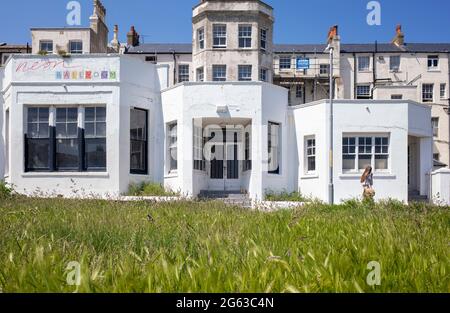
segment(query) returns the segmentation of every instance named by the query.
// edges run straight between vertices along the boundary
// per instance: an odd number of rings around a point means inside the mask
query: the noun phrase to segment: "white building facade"
[[[412,101],[418,90],[408,84],[400,86],[404,92],[403,98],[385,99],[388,87],[373,89],[381,100],[365,99],[342,100],[347,92],[344,82],[346,62],[337,61],[339,70],[333,73],[336,82],[333,120],[330,124],[331,106],[328,97],[326,55],[322,49],[320,58],[315,61],[317,74],[307,70],[303,79],[290,79],[288,65],[294,67],[297,59],[285,57],[283,69],[280,73],[281,56],[274,56],[272,8],[258,0],[205,0],[193,8],[193,54],[183,45],[166,45],[136,46],[129,50],[130,55],[99,55],[87,54],[67,56],[13,55],[1,74],[2,135],[0,164],[6,181],[20,193],[70,196],[117,195],[126,193],[131,183],[154,182],[163,184],[166,188],[191,198],[213,192],[246,194],[252,200],[263,201],[267,192],[299,191],[306,196],[328,202],[339,203],[348,199],[361,197],[362,189],[359,179],[364,169],[369,165],[373,168],[377,200],[393,198],[407,203],[412,193],[426,198],[436,194],[431,187],[433,164],[432,109],[429,105]],[[336,58],[342,53],[336,27],[331,41]],[[292,88],[283,88],[283,81],[301,88],[293,94]],[[292,96],[303,98],[293,103]]]
[[[161,115],[159,81],[155,67],[128,56],[84,55],[63,58],[56,56],[14,55],[7,64],[3,81],[3,159],[4,179],[20,193],[31,194],[75,196],[106,195],[117,195],[126,192],[130,183],[150,180],[161,181],[162,173],[158,165],[161,157],[157,154],[160,149],[158,121]],[[147,83],[142,85],[143,77]]]

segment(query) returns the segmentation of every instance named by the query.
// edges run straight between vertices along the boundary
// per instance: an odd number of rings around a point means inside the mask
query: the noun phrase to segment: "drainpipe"
[[[329,204],[332,205],[334,204],[334,174],[333,172],[334,168],[333,164],[334,160],[333,150],[334,140],[333,136],[334,134],[333,127],[334,129],[334,107],[333,109],[334,103],[334,87],[333,68],[333,64],[334,60],[333,58],[334,48],[330,45],[326,48],[325,52],[329,52],[330,56],[329,60],[330,64],[330,76],[329,80],[330,92],[329,91],[330,113],[329,120],[330,126],[330,130],[329,137],[330,135],[329,158]]]
[[[378,44],[376,40],[375,42],[375,49],[373,53],[372,52],[373,62],[373,87],[371,92],[371,96],[372,100],[374,98],[374,94],[375,86],[377,80],[376,75],[376,55],[378,51]]]
[[[175,85],[177,82],[176,73],[177,69],[177,65],[176,54],[175,50],[172,50],[173,59],[174,63],[173,76],[174,76],[173,79],[173,84]]]

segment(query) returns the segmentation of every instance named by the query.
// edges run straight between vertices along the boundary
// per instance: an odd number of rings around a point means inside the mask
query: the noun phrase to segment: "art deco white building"
[[[411,190],[425,197],[430,195],[430,176],[433,166],[433,138],[430,107],[407,99],[381,100],[335,100],[333,107],[334,115],[332,130],[329,118],[331,105],[327,99],[293,105],[289,101],[289,90],[271,83],[274,73],[270,65],[274,54],[272,40],[272,9],[260,1],[207,0],[194,7],[193,51],[202,50],[192,56],[192,63],[180,63],[174,76],[168,64],[151,64],[144,55],[80,55],[68,57],[15,55],[8,62],[1,80],[3,114],[1,147],[4,151],[4,177],[20,192],[29,194],[37,191],[63,195],[116,194],[126,193],[129,183],[144,181],[158,182],[189,197],[214,191],[225,193],[244,193],[254,200],[263,200],[267,191],[299,191],[306,195],[325,201],[332,199],[338,203],[361,195],[362,189],[358,179],[366,165],[373,166],[377,199],[392,198],[407,202]],[[329,188],[330,180],[334,185],[333,194]],[[175,85],[170,81],[176,77],[180,78]],[[330,159],[334,170],[330,174]]]

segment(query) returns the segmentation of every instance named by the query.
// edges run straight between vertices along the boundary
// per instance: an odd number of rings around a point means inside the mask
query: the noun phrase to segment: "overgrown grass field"
[[[395,203],[372,205],[353,202],[333,207],[316,203],[300,209],[266,213],[228,207],[218,202],[183,202],[154,204],[143,202],[122,203],[118,202],[69,200],[58,199],[48,200],[9,197],[0,201],[0,287],[3,292],[328,292],[450,292],[450,212],[448,208],[438,208],[418,204],[408,207]],[[381,263],[381,286],[369,286],[365,281],[370,271],[366,266],[371,260]],[[81,263],[81,286],[67,285],[67,265],[73,261]]]

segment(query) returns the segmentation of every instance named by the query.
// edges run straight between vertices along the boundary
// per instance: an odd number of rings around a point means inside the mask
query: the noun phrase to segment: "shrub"
[[[165,190],[164,186],[160,184],[155,183],[141,182],[143,183],[135,184],[130,184],[129,189],[128,195],[133,196],[176,196],[177,194],[171,191],[169,191]]]
[[[271,190],[267,190],[266,193],[266,200],[269,201],[287,201],[298,202],[302,202],[306,201],[305,196],[304,198],[300,192],[292,192],[290,193],[286,191],[278,192],[273,191]]]
[[[1,181],[0,182],[0,199],[6,199],[11,197],[12,195],[12,188],[9,187],[5,182]]]

